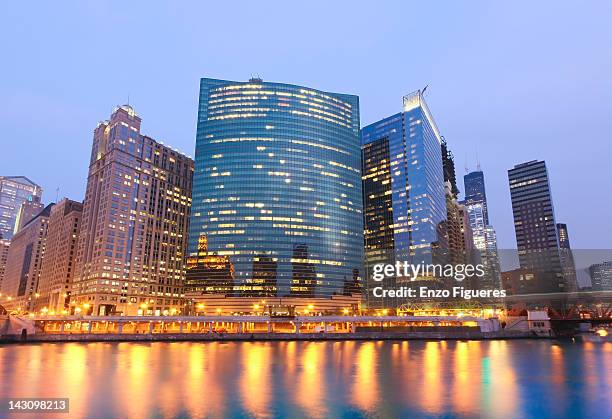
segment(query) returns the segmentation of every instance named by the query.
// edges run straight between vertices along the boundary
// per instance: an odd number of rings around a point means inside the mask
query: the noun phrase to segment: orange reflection
[[[467,342],[457,342],[454,355],[454,376],[452,396],[456,412],[462,413],[471,412],[477,409],[478,398],[481,391],[480,387],[481,381],[481,351],[480,342],[476,341],[471,341]]]
[[[251,415],[260,416],[265,415],[269,410],[269,405],[271,397],[270,387],[271,385],[270,370],[271,364],[271,346],[267,343],[245,343],[242,349],[242,366],[243,370],[241,375],[240,386],[241,396],[245,409],[247,409]]]
[[[489,348],[489,369],[490,371],[488,379],[491,387],[489,408],[492,415],[497,417],[507,415],[507,412],[517,411],[521,411],[522,407],[517,405],[520,401],[519,390],[516,375],[512,363],[512,354],[508,346],[508,341],[491,341]],[[504,397],[498,397],[498,395],[503,393]]]
[[[297,387],[295,391],[296,403],[304,409],[308,416],[321,417],[326,416],[327,406],[323,398],[326,393],[324,378],[322,374],[325,366],[323,363],[327,342],[307,342],[301,348],[303,351],[300,358],[301,370],[298,377],[297,383]]]
[[[441,379],[443,366],[440,362],[441,355],[440,352],[440,342],[427,342],[425,345],[422,376],[422,382],[420,396],[420,400],[423,410],[430,412],[434,412],[440,409],[442,400],[443,392],[441,388]]]
[[[361,409],[368,411],[372,410],[376,405],[379,398],[379,389],[377,365],[378,359],[378,352],[374,342],[365,342],[360,345],[357,351],[357,357],[355,361],[356,365],[356,374],[355,381],[352,392],[352,403]]]

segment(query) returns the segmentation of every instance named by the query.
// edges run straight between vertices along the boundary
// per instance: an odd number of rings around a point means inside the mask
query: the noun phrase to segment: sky
[[[612,151],[612,1],[470,2],[380,1],[234,2],[137,2],[117,1],[9,2],[3,5],[0,22],[0,175],[24,175],[43,186],[45,203],[60,197],[83,200],[93,131],[98,121],[108,119],[113,108],[128,101],[142,118],[142,132],[190,155],[194,155],[199,77],[245,80],[256,74],[264,79],[359,95],[362,127],[401,110],[403,95],[428,85],[426,100],[455,157],[460,189],[465,168],[475,169],[478,160],[485,174],[490,218],[497,231],[499,248],[516,248],[507,173],[515,164],[535,159],[547,161],[557,221],[567,223],[574,249],[612,249],[612,182],[610,174]]]

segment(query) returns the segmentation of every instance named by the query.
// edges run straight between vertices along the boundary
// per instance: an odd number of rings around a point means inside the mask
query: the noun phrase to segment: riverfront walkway
[[[285,317],[263,316],[171,316],[167,317],[151,316],[117,317],[103,316],[6,316],[3,337],[4,341],[26,340],[31,341],[68,341],[177,340],[239,340],[330,339],[453,338],[515,337],[524,334],[500,329],[499,322],[496,318],[488,319],[464,316],[305,316]]]

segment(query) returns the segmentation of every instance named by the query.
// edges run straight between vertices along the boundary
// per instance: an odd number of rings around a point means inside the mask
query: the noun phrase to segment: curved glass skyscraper
[[[201,80],[198,117],[192,216],[190,226],[187,288],[204,292],[251,296],[325,296],[342,293],[358,284],[362,275],[363,233],[360,141],[359,132],[359,105],[357,96],[324,92],[309,88],[254,79],[247,82],[206,79]]]

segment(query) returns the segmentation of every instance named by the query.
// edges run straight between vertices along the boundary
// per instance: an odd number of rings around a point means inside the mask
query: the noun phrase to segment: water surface
[[[510,341],[465,341],[271,342],[83,343],[0,345],[0,397],[69,397],[71,417],[308,417],[474,417],[612,417],[612,343],[600,344],[526,340]]]

